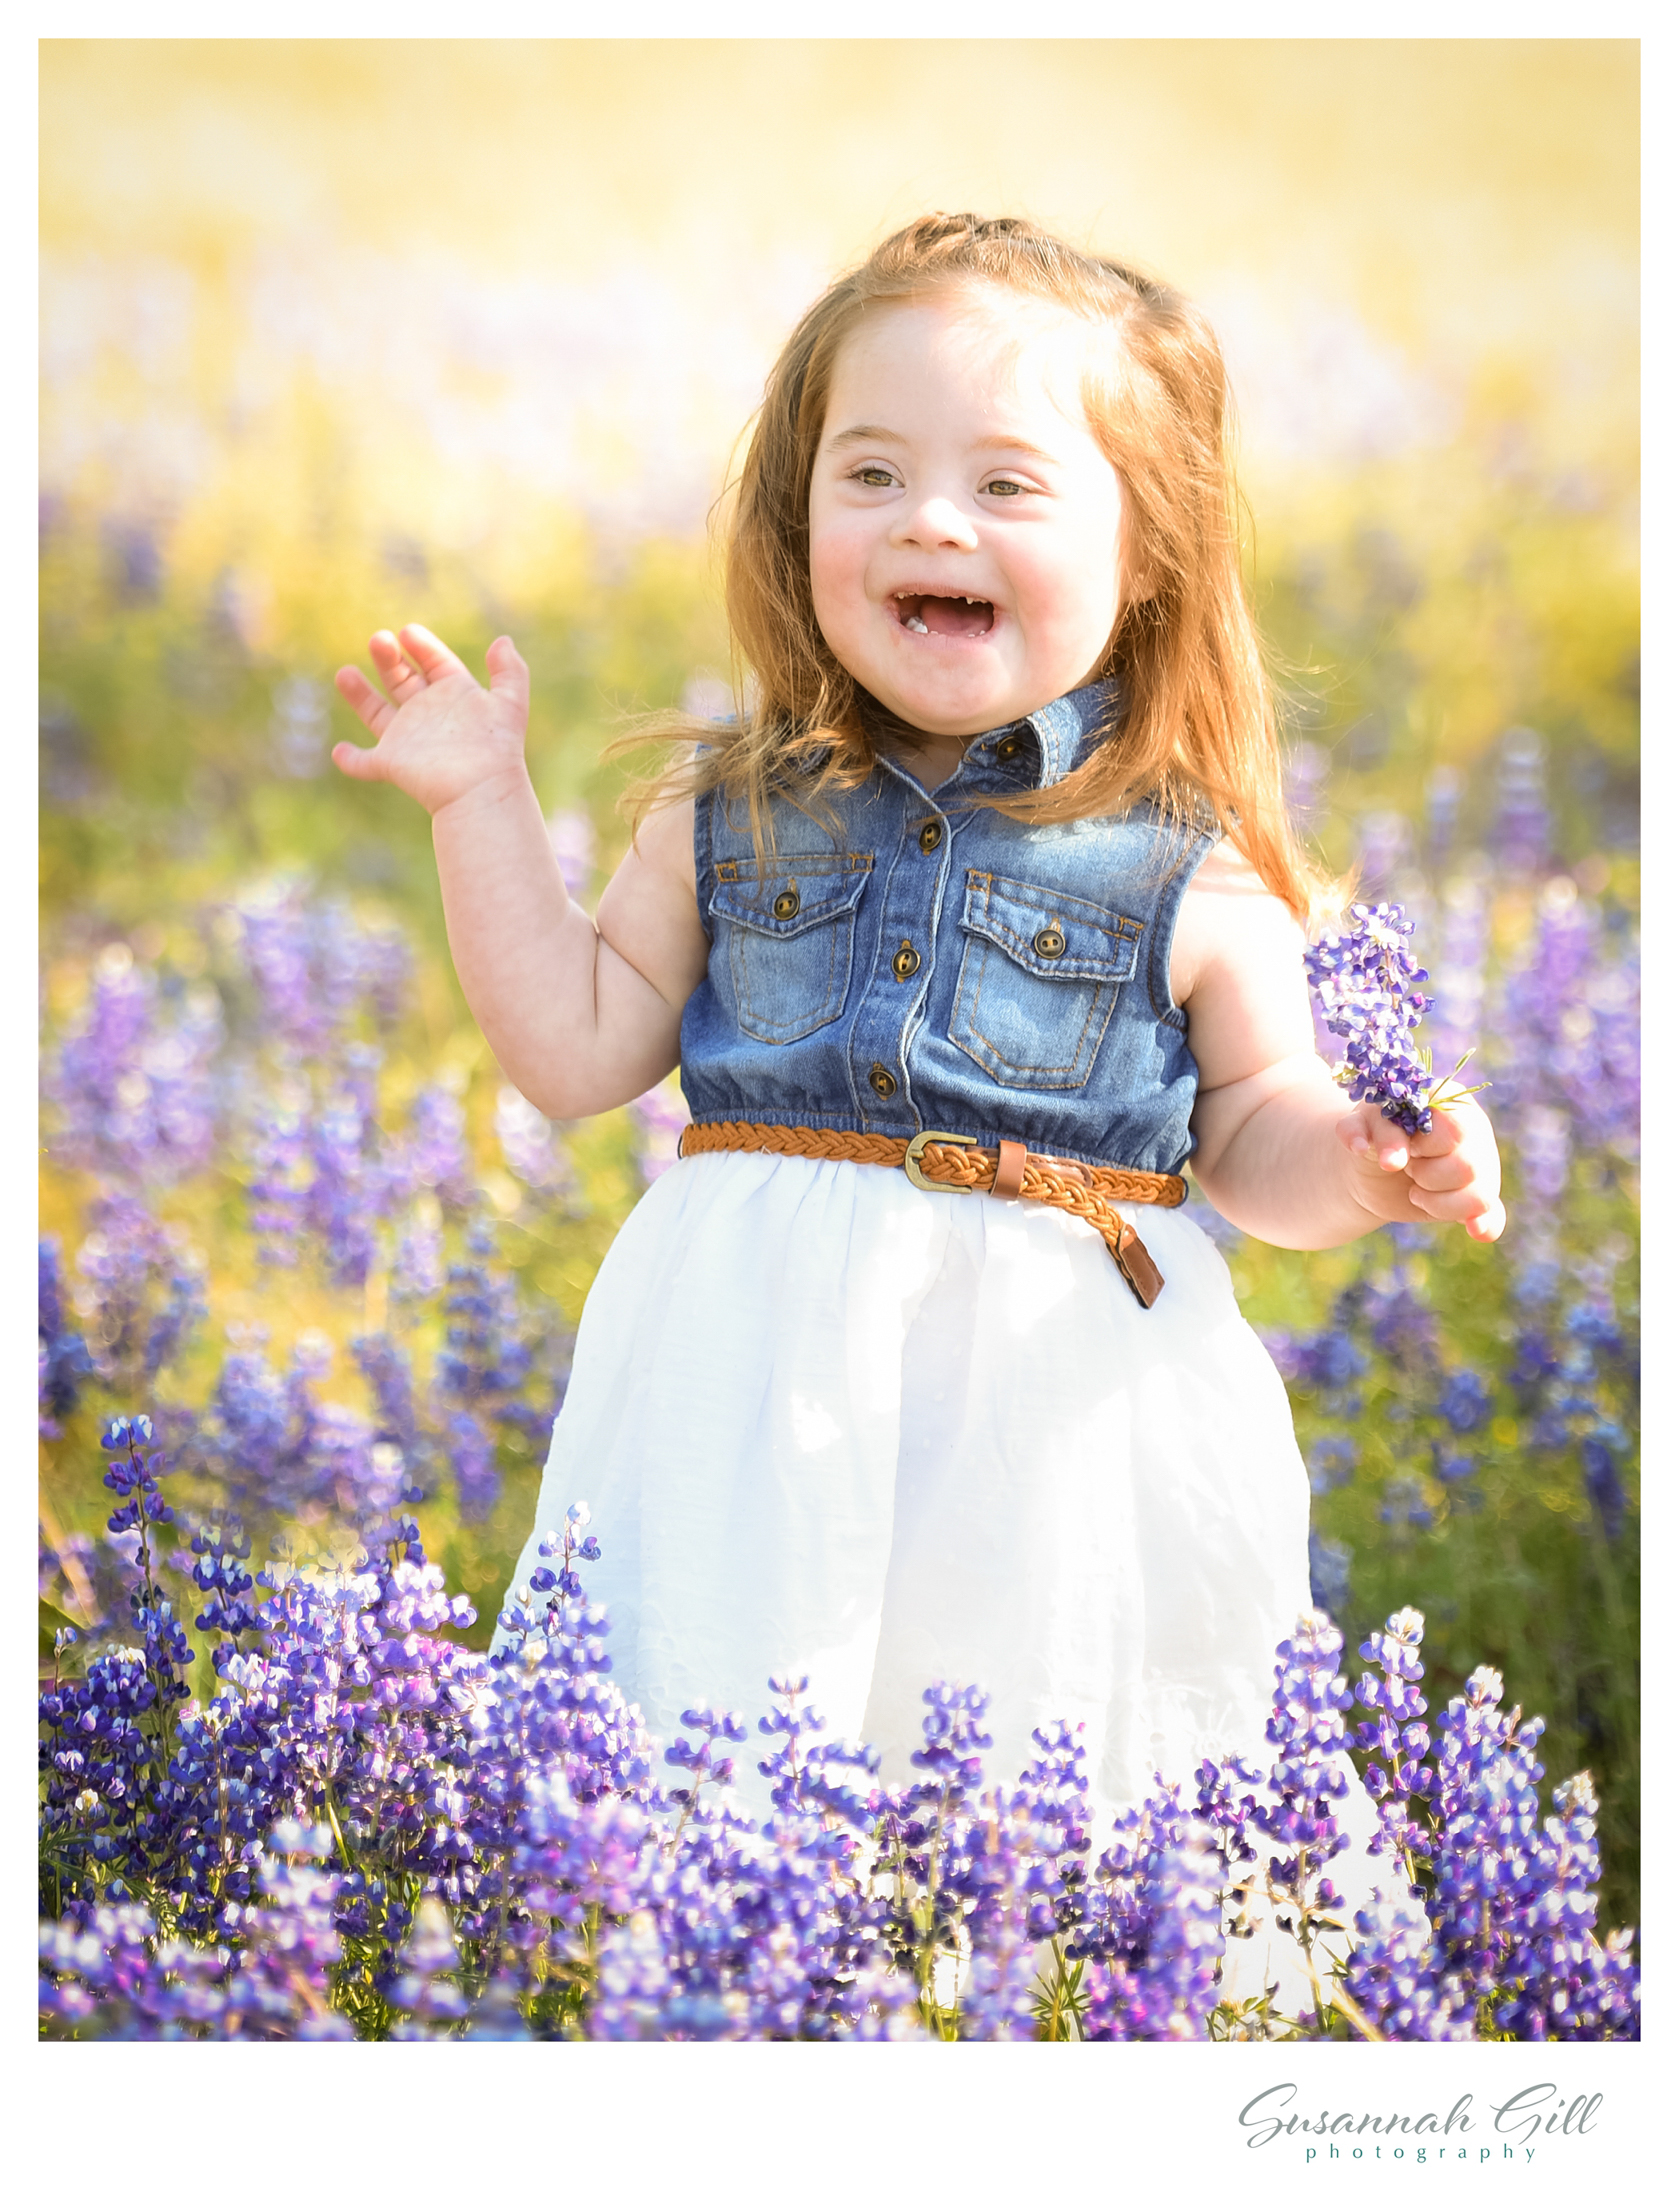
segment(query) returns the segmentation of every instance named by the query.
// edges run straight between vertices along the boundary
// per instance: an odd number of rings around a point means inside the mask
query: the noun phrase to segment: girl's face
[[[834,656],[863,687],[904,722],[930,735],[964,739],[1018,719],[1093,677],[1106,652],[1123,598],[1124,500],[1118,476],[1085,422],[1080,383],[1094,331],[1052,305],[980,290],[873,309],[838,354],[810,489],[810,567],[816,619]]]

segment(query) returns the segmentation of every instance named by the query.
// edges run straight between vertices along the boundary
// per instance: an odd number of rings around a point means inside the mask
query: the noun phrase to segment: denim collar
[[[1066,778],[1085,753],[1111,728],[1121,690],[1117,679],[1093,681],[1054,700],[1027,717],[973,738],[948,786],[967,775],[1004,778],[1018,787],[1023,777],[1043,790]],[[1015,758],[1000,759],[996,753],[1002,744],[1025,733],[1035,743],[1036,771],[1029,774]]]
[[[1045,790],[1063,780],[1114,727],[1124,693],[1120,679],[1110,678],[1089,683],[1057,698],[1030,715],[971,738],[955,772],[942,782],[937,794],[961,792],[1023,792],[1029,785]],[[913,772],[880,753],[878,767],[924,794]],[[1005,741],[1022,735],[1028,737],[1007,758],[996,753]],[[799,767],[809,776],[822,768],[818,756],[806,756]]]

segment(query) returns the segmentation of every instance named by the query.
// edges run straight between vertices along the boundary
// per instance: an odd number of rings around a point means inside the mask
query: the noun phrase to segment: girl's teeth
[[[908,630],[922,634],[927,634],[929,630],[919,615],[912,615],[902,623]]]

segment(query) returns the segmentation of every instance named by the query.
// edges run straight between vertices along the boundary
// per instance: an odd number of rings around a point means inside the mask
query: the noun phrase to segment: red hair
[[[667,714],[648,734],[703,740],[705,748],[640,795],[639,804],[719,787],[748,804],[755,831],[767,839],[772,794],[820,810],[824,789],[860,783],[876,759],[861,688],[829,650],[813,614],[807,500],[838,351],[870,308],[985,285],[1057,305],[1098,330],[1085,388],[1088,422],[1127,491],[1131,557],[1144,585],[1125,602],[1100,673],[1117,677],[1120,703],[1112,733],[1067,777],[1050,788],[992,800],[990,806],[1037,823],[1119,813],[1148,796],[1176,818],[1209,811],[1269,889],[1304,917],[1322,882],[1295,839],[1284,804],[1273,698],[1240,569],[1226,368],[1211,326],[1182,296],[1114,261],[1081,253],[1024,220],[929,214],[888,237],[860,266],[839,278],[803,316],[775,364],[727,510],[725,598],[743,704],[736,722],[703,727]]]

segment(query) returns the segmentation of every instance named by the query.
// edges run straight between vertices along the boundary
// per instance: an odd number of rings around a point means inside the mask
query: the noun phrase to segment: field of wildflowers
[[[487,1655],[590,1274],[642,1181],[669,1163],[683,1110],[673,1090],[591,1125],[549,1125],[499,1079],[450,992],[429,910],[404,881],[406,820],[381,815],[377,891],[321,829],[312,876],[274,852],[353,793],[318,781],[325,703],[298,675],[270,686],[268,729],[207,811],[146,786],[147,743],[101,775],[100,715],[169,710],[169,603],[111,569],[104,583],[128,618],[81,637],[59,601],[64,684],[46,717],[49,877],[96,857],[49,915],[44,1072],[48,1158],[40,1264],[43,2027],[54,2038],[1625,2038],[1637,2029],[1636,1916],[1636,860],[1613,782],[1582,804],[1565,741],[1517,726],[1471,768],[1435,767],[1422,814],[1348,807],[1324,742],[1296,735],[1290,766],[1302,816],[1415,918],[1395,982],[1427,989],[1435,1066],[1484,1080],[1510,1156],[1512,1230],[1490,1253],[1416,1227],[1308,1258],[1248,1243],[1199,1205],[1291,1387],[1314,1488],[1314,1614],[1280,1650],[1271,1764],[1204,1766],[1195,1794],[1160,1792],[1115,1825],[1091,1823],[1076,1732],[1046,1730],[1028,1767],[987,1764],[982,1675],[930,1676],[920,1781],[884,1791],[867,1754],[829,1743],[799,1675],[772,1679],[768,1706],[693,1707],[680,1734],[650,1736],[610,1680],[610,1616],[587,1601],[587,1511],[508,1606],[518,1651]],[[1362,1778],[1409,1885],[1347,1925],[1334,1892],[1338,1798]],[[1312,1953],[1312,2008],[1221,1993],[1221,1950],[1263,1918]],[[590,780],[552,825],[576,889],[593,891],[609,826]],[[767,1824],[733,1806],[729,1773],[747,1747],[775,1782]],[[1326,1052],[1346,1045],[1346,953],[1319,963]],[[254,674],[228,646],[220,688],[186,696],[183,719],[239,703]],[[142,895],[116,854],[184,835]],[[1363,1672],[1342,1678],[1342,1628],[1362,1639]],[[101,646],[123,675],[100,694]]]
[[[1609,42],[1018,41],[1010,73],[1045,132],[974,134],[985,42],[49,41],[45,62],[42,605],[41,2026],[50,2039],[1627,2039],[1638,2031],[1636,50]],[[981,1672],[927,1677],[925,1747],[907,1789],[883,1789],[867,1751],[835,1744],[799,1673],[651,1735],[614,1683],[583,1490],[560,1542],[508,1596],[572,1339],[601,1255],[648,1179],[672,1159],[682,1104],[671,1087],[586,1123],[548,1124],[507,1086],[467,1018],[447,963],[426,819],[385,790],[334,781],[332,673],[377,623],[419,617],[476,665],[511,630],[532,665],[531,768],[573,889],[589,901],[622,852],[620,780],[600,759],[628,714],[724,705],[717,596],[696,538],[740,421],[791,318],[904,196],[1010,203],[1185,280],[1225,333],[1240,406],[1254,580],[1285,698],[1289,793],[1300,821],[1366,904],[1402,904],[1416,930],[1391,934],[1386,973],[1431,1002],[1416,1036],[1496,1120],[1511,1225],[1496,1247],[1395,1227],[1310,1257],[1226,1229],[1197,1201],[1293,1399],[1312,1486],[1315,1613],[1280,1647],[1269,1756],[1142,1799],[1118,1824],[1094,1818],[1077,1735],[1046,1727],[1027,1766],[994,1763]],[[1325,1051],[1359,1040],[1356,952],[1319,959]],[[1349,1919],[1362,1782],[1396,1874]],[[1256,1948],[1303,1955],[1295,1992],[1253,1990]],[[450,160],[415,161],[415,113],[450,113]],[[733,1767],[760,1765],[773,1813],[743,1811]]]

